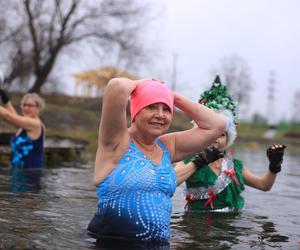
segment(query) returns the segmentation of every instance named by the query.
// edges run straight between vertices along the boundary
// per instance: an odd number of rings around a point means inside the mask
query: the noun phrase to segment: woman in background
[[[20,107],[22,115],[18,115],[8,96],[1,88],[0,91],[0,95],[3,106],[0,106],[0,118],[12,125],[16,126],[18,129],[15,135],[11,140],[11,164],[13,167],[26,169],[33,168],[43,168],[44,148],[45,127],[39,117],[40,113],[44,108],[45,104],[42,98],[38,94],[32,93],[27,94],[22,98]]]
[[[226,87],[222,85],[218,76],[217,76],[210,90],[204,92],[201,96],[200,102],[226,118],[229,125],[226,130],[209,148],[192,158],[187,159],[183,162],[177,164],[175,169],[185,169],[185,175],[178,177],[180,182],[186,181],[186,197],[187,203],[186,207],[190,210],[201,211],[220,211],[225,212],[232,211],[236,211],[244,206],[244,199],[241,194],[245,188],[244,184],[263,191],[269,191],[272,187],[276,179],[277,173],[281,171],[281,166],[283,159],[285,146],[280,144],[274,144],[267,149],[267,155],[269,162],[269,170],[262,176],[257,176],[248,168],[244,166],[242,161],[232,156],[228,149],[233,144],[237,134],[236,129],[237,118],[236,115],[236,105],[232,100],[227,91]],[[214,153],[218,149],[224,156],[217,160]]]

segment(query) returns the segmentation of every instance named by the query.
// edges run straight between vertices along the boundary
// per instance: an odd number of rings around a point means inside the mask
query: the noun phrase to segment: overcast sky
[[[296,90],[300,91],[299,71],[300,67],[300,0],[225,0],[221,1],[213,0],[163,0],[164,4],[159,28],[155,31],[166,59],[166,64],[171,64],[172,53],[176,53],[178,57],[177,70],[177,82],[186,82],[192,86],[191,88],[181,89],[182,93],[197,101],[201,92],[211,84],[211,70],[217,66],[223,57],[235,54],[243,58],[249,65],[254,86],[250,113],[259,112],[265,115],[267,111],[267,90],[270,71],[275,71],[276,104],[273,110],[279,110],[275,115],[277,119],[290,116],[292,111],[292,101]]]
[[[196,101],[198,100],[200,94],[210,86],[213,79],[211,73],[220,63],[222,58],[237,55],[242,58],[248,63],[253,84],[251,103],[247,117],[256,112],[266,116],[268,112],[268,87],[271,70],[275,72],[275,88],[276,92],[275,101],[271,110],[276,112],[271,115],[277,120],[291,117],[293,110],[293,101],[295,92],[300,90],[299,70],[300,66],[300,0],[184,0],[151,0],[158,14],[150,29],[144,31],[145,43],[150,43],[157,51],[154,62],[148,73],[141,75],[142,78],[149,77],[157,77],[170,83],[172,79],[172,55],[177,54],[177,91]],[[71,76],[72,73],[106,65],[98,65],[99,61],[95,62],[92,54],[77,60],[72,63],[68,62],[69,71],[64,73],[68,76],[69,85],[74,86],[74,80]]]

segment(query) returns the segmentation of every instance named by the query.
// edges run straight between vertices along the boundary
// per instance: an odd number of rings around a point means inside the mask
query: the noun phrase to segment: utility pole
[[[293,111],[291,119],[292,123],[300,123],[300,91],[296,91],[294,94],[294,97],[292,107]]]
[[[269,128],[276,128],[276,117],[275,98],[275,83],[276,85],[275,76],[275,72],[273,71],[271,71],[269,75],[268,86],[268,93],[267,100],[268,98],[267,108],[267,112],[268,124]]]
[[[172,54],[172,82],[171,89],[174,91],[176,91],[177,75],[177,64],[178,56],[174,51]]]
[[[263,136],[264,138],[269,139],[273,139],[276,134],[276,118],[275,95],[275,72],[271,71],[269,75],[268,86],[268,90],[267,101],[268,99],[267,108],[267,115],[268,129]]]

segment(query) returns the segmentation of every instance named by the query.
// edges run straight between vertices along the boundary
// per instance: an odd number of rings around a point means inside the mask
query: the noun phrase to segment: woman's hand
[[[194,159],[191,161],[196,165],[197,169],[203,168],[202,167],[219,159],[224,157],[224,153],[220,151],[215,147],[212,146],[207,148],[195,155]]]
[[[286,147],[285,145],[279,144],[274,144],[267,149],[266,153],[270,163],[269,164],[269,168],[271,172],[276,173],[280,172],[281,170],[281,166],[283,159],[284,151]]]

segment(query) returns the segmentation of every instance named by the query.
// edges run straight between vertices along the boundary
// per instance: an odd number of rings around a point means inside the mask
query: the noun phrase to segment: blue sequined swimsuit
[[[38,139],[34,140],[29,137],[26,130],[23,128],[20,134],[12,137],[10,145],[11,149],[11,166],[19,168],[39,168],[43,167],[43,163],[44,133],[44,129],[42,128],[41,134]]]
[[[170,220],[172,208],[171,198],[175,191],[176,187],[176,175],[173,168],[170,155],[163,143],[158,140],[157,143],[163,151],[163,156],[160,164],[156,164],[150,161],[135,145],[132,140],[129,148],[125,153],[115,168],[103,182],[97,187],[98,201],[98,209],[94,218],[89,226],[89,230],[95,233],[99,236],[114,236],[127,239],[150,240],[167,240],[170,236]]]

